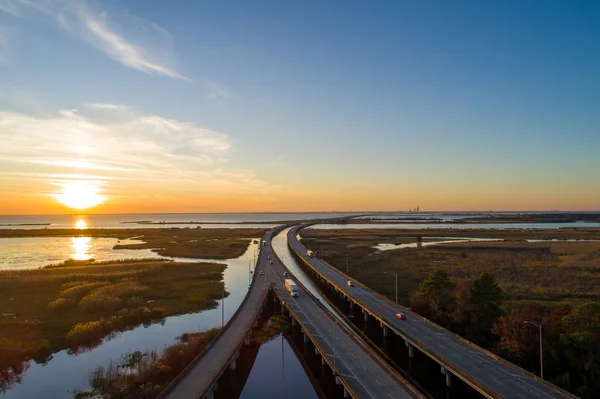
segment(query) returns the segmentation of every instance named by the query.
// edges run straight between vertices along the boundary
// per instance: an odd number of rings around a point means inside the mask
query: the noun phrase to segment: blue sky
[[[105,200],[98,212],[405,209],[418,206],[424,209],[598,209],[600,201],[600,3],[596,1],[465,1],[443,2],[386,1],[374,2],[273,1],[165,2],[138,1],[0,0],[0,138],[5,144],[0,151],[0,189],[6,199],[0,203],[0,213],[61,212],[46,199],[58,196],[73,182],[90,181]]]

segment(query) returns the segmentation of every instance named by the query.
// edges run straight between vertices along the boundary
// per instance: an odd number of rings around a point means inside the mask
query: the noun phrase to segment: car
[[[283,273],[284,277],[289,277],[289,274],[286,272]]]
[[[406,320],[406,316],[402,313],[398,313],[397,312],[396,317],[401,320]]]
[[[270,254],[269,256],[268,254],[268,259],[271,260],[272,259]]]
[[[264,275],[263,271],[261,270],[259,273],[259,275]]]
[[[270,263],[272,265],[275,263],[271,260]]]
[[[348,287],[353,287],[354,285],[355,284],[351,281],[348,281],[347,284]]]

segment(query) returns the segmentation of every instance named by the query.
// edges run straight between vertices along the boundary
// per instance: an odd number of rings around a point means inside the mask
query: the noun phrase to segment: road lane
[[[423,319],[409,310],[383,298],[372,290],[357,282],[354,287],[347,287],[348,277],[338,270],[324,262],[319,258],[306,256],[306,249],[296,238],[297,227],[288,231],[288,240],[292,247],[302,258],[347,295],[362,305],[372,314],[380,318],[391,328],[407,338],[423,351],[430,353],[432,358],[443,364],[457,375],[463,374],[463,379],[469,384],[484,390],[484,394],[496,398],[574,398],[576,397],[499,358],[477,346],[467,342],[451,332]],[[401,311],[407,316],[407,320],[399,320],[395,315]]]

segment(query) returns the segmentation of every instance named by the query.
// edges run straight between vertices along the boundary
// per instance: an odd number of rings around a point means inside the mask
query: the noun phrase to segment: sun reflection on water
[[[80,219],[75,223],[74,227],[77,229],[83,230],[87,228],[87,223],[85,220],[81,219]]]
[[[80,261],[88,260],[92,258],[92,254],[89,253],[90,249],[90,245],[91,237],[72,237],[72,247],[73,253],[71,256],[72,259]]]

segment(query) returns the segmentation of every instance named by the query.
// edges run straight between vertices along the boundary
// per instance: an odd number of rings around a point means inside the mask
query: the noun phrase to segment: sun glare
[[[105,197],[99,194],[99,186],[93,182],[81,181],[74,181],[62,185],[63,189],[61,193],[55,195],[56,199],[61,203],[71,208],[79,210],[87,209],[98,205],[104,202]]]
[[[90,241],[91,241],[90,237],[72,237],[72,248],[73,252],[71,256],[74,260],[82,261],[91,259],[92,255],[89,253],[90,249]]]
[[[80,219],[75,223],[74,227],[77,229],[83,230],[87,228],[87,224],[85,220],[81,219]]]

